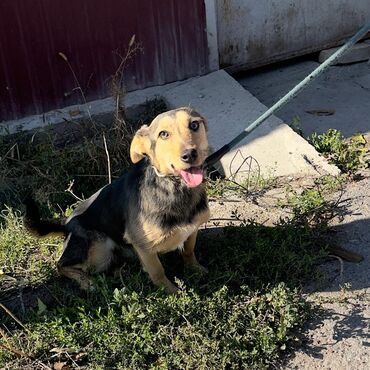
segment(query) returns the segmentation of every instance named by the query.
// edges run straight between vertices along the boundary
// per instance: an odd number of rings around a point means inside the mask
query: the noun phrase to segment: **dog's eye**
[[[196,131],[198,130],[200,125],[199,121],[192,121],[189,126],[189,127],[192,131]]]
[[[169,132],[165,131],[161,131],[159,134],[159,137],[165,140],[166,138],[167,140],[169,136]]]

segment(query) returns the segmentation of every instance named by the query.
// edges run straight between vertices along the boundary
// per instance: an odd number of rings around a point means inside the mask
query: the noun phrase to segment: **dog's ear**
[[[149,128],[147,125],[143,125],[136,133],[132,141],[130,148],[130,157],[132,162],[135,163],[139,162],[144,156],[150,156],[151,146],[151,141],[149,135]]]
[[[203,122],[206,132],[208,131],[208,122],[203,116],[202,119],[203,117]]]

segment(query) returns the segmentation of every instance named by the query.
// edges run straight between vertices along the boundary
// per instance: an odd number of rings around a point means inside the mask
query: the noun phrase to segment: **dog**
[[[167,252],[180,249],[185,266],[206,272],[205,268],[199,264],[194,253],[198,229],[201,225],[209,220],[210,214],[204,181],[203,164],[208,154],[207,125],[205,118],[191,108],[184,107],[159,114],[149,125],[143,125],[135,134],[130,147],[130,156],[133,163],[123,175],[110,184],[105,186],[79,205],[65,223],[41,220],[35,201],[30,200],[26,201],[25,227],[38,236],[43,236],[53,233],[65,235],[64,248],[57,265],[59,273],[78,282],[82,289],[92,288],[91,274],[107,271],[114,261],[116,252],[123,248],[132,246],[153,283],[163,288],[169,293],[175,293],[178,289],[166,276],[158,255]]]

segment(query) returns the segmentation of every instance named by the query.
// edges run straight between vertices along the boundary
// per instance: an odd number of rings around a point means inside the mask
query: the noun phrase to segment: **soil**
[[[334,238],[340,246],[361,254],[365,258],[359,263],[350,263],[341,261],[336,258],[320,267],[324,274],[324,280],[317,282],[306,289],[310,292],[308,299],[314,302],[321,303],[321,307],[315,319],[310,322],[307,327],[307,334],[300,347],[282,369],[310,369],[361,370],[369,369],[370,359],[370,222],[370,179],[369,174],[361,181],[349,183],[346,187],[344,197],[350,199],[348,211],[344,218],[343,222],[334,225],[335,234]]]
[[[285,370],[292,369],[309,369],[356,370],[369,369],[370,358],[370,206],[370,173],[364,173],[362,180],[350,182],[345,187],[341,199],[348,199],[348,205],[343,220],[336,220],[332,226],[332,240],[336,245],[360,254],[365,258],[359,263],[350,263],[333,256],[318,267],[319,273],[313,271],[313,279],[304,289],[307,300],[312,302],[316,309],[311,319],[307,324],[303,335],[294,352],[284,362],[280,368]],[[282,208],[276,206],[277,199],[285,197],[286,187],[282,184],[262,195],[249,197],[247,201],[236,198],[229,198],[223,202],[217,201],[210,201],[212,218],[210,223],[223,224],[230,222],[232,212],[236,212],[244,219],[252,218],[267,225],[272,225],[287,214]],[[310,179],[306,178],[288,182],[290,187],[301,188],[309,183]]]

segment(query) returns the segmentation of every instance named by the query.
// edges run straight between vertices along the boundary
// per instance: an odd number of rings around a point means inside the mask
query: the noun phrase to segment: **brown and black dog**
[[[180,248],[185,265],[206,271],[198,262],[194,254],[197,232],[200,225],[208,221],[210,216],[204,183],[202,166],[208,153],[207,126],[205,119],[198,113],[190,108],[180,108],[158,115],[149,126],[145,125],[138,130],[131,143],[130,154],[133,164],[120,178],[101,189],[88,199],[80,204],[64,224],[40,220],[36,204],[32,201],[27,202],[25,225],[32,231],[40,236],[55,232],[65,235],[64,249],[58,264],[58,273],[76,280],[84,290],[91,286],[90,274],[107,270],[114,261],[116,250],[131,245],[139,257],[144,270],[148,273],[154,284],[164,287],[168,293],[176,292],[177,288],[166,276],[158,255]]]

